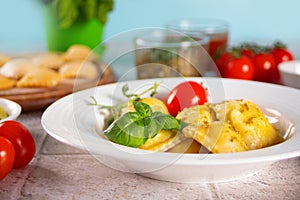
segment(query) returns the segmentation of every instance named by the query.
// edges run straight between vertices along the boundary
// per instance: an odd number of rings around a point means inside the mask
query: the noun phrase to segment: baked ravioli
[[[78,45],[73,45],[69,47],[67,51],[63,54],[63,58],[67,61],[78,60],[89,60],[91,61],[96,60],[96,56],[91,50],[88,46],[82,45],[76,44]]]
[[[33,64],[33,63],[30,59],[18,58],[16,59],[12,59],[4,64],[0,69],[0,74],[9,78],[16,79],[16,80],[20,79],[23,75],[32,70],[36,68],[37,66]]]
[[[16,80],[11,79],[2,75],[0,75],[0,90],[3,90],[13,88],[16,84]]]
[[[83,81],[89,81],[89,79],[96,79],[98,76],[98,66],[96,61],[97,57],[88,46],[79,44],[70,46],[66,52],[46,52],[30,56],[13,58],[0,53],[0,90],[3,90],[15,87],[24,88],[47,88],[54,87],[61,83],[63,84],[71,84],[72,79],[80,78]],[[66,81],[62,82],[64,78]]]
[[[45,53],[47,54],[42,54],[37,56],[32,59],[32,62],[38,66],[43,67],[49,68],[57,70],[64,62],[62,56],[58,54],[54,53]]]
[[[51,69],[45,68],[37,68],[27,73],[17,82],[17,86],[20,87],[47,87],[45,88],[53,87],[57,86],[61,80],[59,74],[55,71]]]
[[[66,63],[59,69],[59,73],[62,78],[94,78],[96,75],[97,74],[96,65],[91,62],[87,61],[71,61]]]
[[[2,66],[11,59],[9,56],[4,55],[0,54],[0,69],[1,67]]]

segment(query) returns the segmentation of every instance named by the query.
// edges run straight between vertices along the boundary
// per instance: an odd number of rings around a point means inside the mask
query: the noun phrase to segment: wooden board
[[[101,85],[115,82],[115,78],[112,71],[110,67],[106,67],[105,68],[103,64],[98,70],[99,75],[92,79],[68,79],[64,80],[57,86],[53,88],[14,88],[6,90],[0,90],[0,97],[4,98],[9,99],[18,103],[22,106],[22,110],[25,111],[42,110],[49,106],[52,103],[62,97],[77,91],[97,86]]]

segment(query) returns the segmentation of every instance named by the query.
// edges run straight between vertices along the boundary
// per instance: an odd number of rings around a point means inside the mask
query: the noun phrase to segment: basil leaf
[[[133,101],[134,109],[135,107],[136,112],[130,112],[126,113],[118,119],[112,123],[104,133],[110,140],[116,143],[124,145],[131,147],[138,147],[144,144],[150,136],[152,138],[156,136],[160,130],[179,130],[181,124],[179,120],[170,115],[160,112],[152,112],[151,108],[149,105],[142,102]]]
[[[155,120],[154,122],[150,117],[144,120],[145,122],[146,120],[146,124],[144,121],[145,126],[146,125],[145,129],[147,132],[148,137],[152,137],[151,138],[155,137],[158,133],[160,129],[159,128],[157,124],[156,122],[155,124]]]
[[[147,104],[142,102],[134,101],[133,102],[134,107],[136,111],[136,112],[144,118],[146,117],[150,117],[152,113],[151,107]]]
[[[148,138],[147,132],[145,131],[145,127],[143,123],[143,119],[135,112],[130,112],[125,114],[120,118],[111,124],[108,129],[104,131],[104,135],[105,135],[113,142],[127,146],[134,147],[138,147],[144,144]]]
[[[180,121],[172,116],[161,112],[154,112],[151,117],[155,122],[158,125],[159,129],[164,130],[178,130],[180,127]]]

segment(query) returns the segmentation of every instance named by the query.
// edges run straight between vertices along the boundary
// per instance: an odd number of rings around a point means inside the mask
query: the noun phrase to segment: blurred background
[[[149,27],[164,27],[166,22],[170,20],[182,18],[197,18],[208,17],[224,19],[228,21],[230,25],[230,38],[229,43],[234,44],[243,41],[251,41],[267,43],[278,39],[287,44],[290,50],[294,53],[295,57],[299,57],[300,47],[300,26],[298,12],[300,5],[300,1],[296,0],[275,1],[271,0],[189,0],[185,1],[181,0],[115,0],[114,3],[114,10],[109,14],[107,23],[105,27],[103,39],[108,39],[125,31],[138,28]],[[16,0],[1,0],[0,13],[0,52],[18,52],[39,51],[46,50],[46,43],[43,17],[42,0],[28,0],[24,1]]]

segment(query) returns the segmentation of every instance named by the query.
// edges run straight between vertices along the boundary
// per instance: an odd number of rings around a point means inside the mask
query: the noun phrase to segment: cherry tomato
[[[250,58],[250,59],[254,57],[255,56],[255,52],[251,49],[241,49],[241,53],[242,55]]]
[[[196,105],[201,105],[208,101],[207,96],[207,94],[205,88],[200,84],[196,82],[192,81],[188,81],[181,83],[174,88],[168,95],[167,99],[166,100],[166,105],[170,114],[175,117],[179,112],[185,108],[190,107]]]
[[[252,59],[255,55],[262,47],[256,43],[252,42],[243,42],[245,43],[241,43],[236,49],[240,52],[240,54],[249,58]]]
[[[274,48],[271,52],[275,60],[276,64],[278,64],[282,62],[293,60],[293,56],[290,51],[286,50],[288,49],[280,48]]]
[[[254,66],[252,62],[249,58],[245,56],[241,56],[241,57],[234,58],[230,60],[224,68],[223,75],[223,77],[227,78],[242,79],[249,80],[253,80],[254,76]]]
[[[272,54],[275,60],[276,65],[275,70],[275,74],[273,78],[273,81],[276,82],[280,82],[280,74],[278,69],[278,65],[279,63],[291,60],[293,60],[293,55],[287,49],[283,48],[276,48],[276,47],[271,50],[271,54]]]
[[[219,71],[222,76],[223,74],[224,69],[227,64],[233,57],[231,53],[230,52],[226,52],[222,54],[221,55],[218,59],[216,59],[215,63],[218,68]]]
[[[11,170],[13,166],[14,162],[15,154],[14,148],[12,144],[9,140],[4,137],[1,137],[0,135],[0,180],[4,179],[8,174]]]
[[[274,75],[276,66],[275,61],[272,55],[268,53],[258,53],[260,54],[256,54],[253,58],[252,61],[255,67],[255,72],[254,79],[257,81],[268,82],[272,82]]]
[[[31,134],[25,126],[24,126],[20,123],[19,122],[10,120],[11,121],[5,121],[1,123],[0,124],[0,136],[7,138],[12,144],[14,148],[15,152],[15,159],[14,163],[13,168],[21,168],[27,165],[32,159],[35,153],[36,149],[35,143],[33,138]]]

